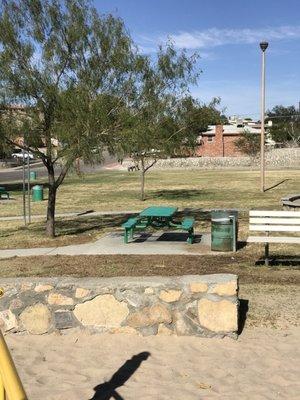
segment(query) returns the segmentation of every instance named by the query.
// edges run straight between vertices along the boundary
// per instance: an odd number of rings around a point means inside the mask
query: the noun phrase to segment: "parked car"
[[[13,153],[12,152],[12,157],[15,158],[19,159],[23,159],[23,153],[22,149],[15,149]],[[28,152],[25,151],[24,153],[24,157],[26,160],[29,156],[29,159],[34,159],[34,157],[32,153]]]

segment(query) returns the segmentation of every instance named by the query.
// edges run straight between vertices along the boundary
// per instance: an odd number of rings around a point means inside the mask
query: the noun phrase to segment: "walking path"
[[[61,255],[67,255],[71,256],[80,255],[119,255],[123,254],[130,255],[153,255],[158,254],[169,255],[173,255],[184,254],[182,255],[210,254],[210,234],[196,234],[196,242],[192,245],[186,243],[187,237],[187,233],[173,232],[155,232],[155,234],[144,234],[136,235],[136,239],[132,242],[128,244],[123,243],[123,233],[119,232],[115,232],[106,235],[94,242],[83,244],[57,247],[37,248],[0,250],[0,258],[9,258],[17,256],[38,256]]]
[[[90,211],[78,212],[74,212],[60,213],[56,214],[56,218],[69,217],[88,217],[112,215],[132,214],[136,214],[139,212],[135,210],[123,210],[121,211],[96,211],[88,212]],[[7,216],[3,217],[0,217],[0,221],[6,221],[23,220],[24,216]],[[46,215],[44,214],[42,215],[31,215],[31,219],[46,219]]]

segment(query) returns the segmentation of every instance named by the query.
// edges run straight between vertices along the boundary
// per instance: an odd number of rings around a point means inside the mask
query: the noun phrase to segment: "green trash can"
[[[37,172],[35,171],[31,171],[30,174],[30,180],[32,181],[37,179]]]
[[[36,185],[32,187],[32,200],[35,202],[39,201],[43,201],[43,186],[39,185]]]
[[[235,210],[212,210],[211,215],[211,251],[221,251],[223,252],[236,251],[237,245],[238,223],[238,212]]]

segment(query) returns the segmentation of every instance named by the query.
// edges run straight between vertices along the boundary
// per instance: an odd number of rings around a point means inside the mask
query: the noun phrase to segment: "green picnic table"
[[[129,239],[133,239],[134,231],[139,230],[145,229],[148,227],[157,228],[155,229],[164,228],[169,228],[180,229],[188,232],[188,243],[193,243],[194,235],[194,218],[190,217],[185,217],[181,223],[174,222],[173,218],[178,209],[177,207],[157,206],[152,206],[145,209],[139,213],[137,217],[130,218],[121,226],[125,229],[124,238],[124,242],[127,243]]]

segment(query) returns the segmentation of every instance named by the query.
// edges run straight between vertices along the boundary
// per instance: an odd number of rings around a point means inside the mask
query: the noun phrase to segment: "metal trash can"
[[[37,172],[35,171],[30,171],[30,180],[32,181],[37,179]]]
[[[32,187],[32,201],[36,202],[39,201],[43,201],[43,186],[39,185],[36,185]]]
[[[221,251],[223,252],[236,251],[237,247],[238,233],[238,212],[235,210],[212,210],[211,215],[211,251]]]

